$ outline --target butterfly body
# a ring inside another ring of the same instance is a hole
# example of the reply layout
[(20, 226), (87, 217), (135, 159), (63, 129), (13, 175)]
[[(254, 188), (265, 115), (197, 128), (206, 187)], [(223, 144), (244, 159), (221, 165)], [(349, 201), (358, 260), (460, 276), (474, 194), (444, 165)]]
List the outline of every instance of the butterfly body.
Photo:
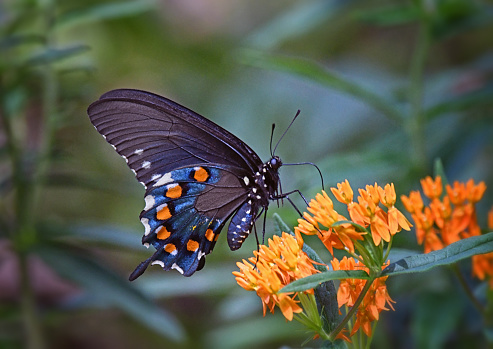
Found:
[(142, 242), (147, 247), (151, 245), (156, 249), (155, 253), (137, 267), (130, 277), (131, 281), (142, 274), (150, 264), (158, 264), (165, 270), (175, 269), (185, 276), (189, 276), (204, 266), (205, 256), (212, 251), (219, 235), (227, 220), (231, 218), (227, 235), (228, 244), (232, 251), (238, 249), (248, 236), (260, 212), (267, 210), (269, 201), (277, 198), (279, 183), (278, 169), (283, 164), (276, 155), (264, 164), (251, 148), (235, 136), (209, 120), (170, 100), (148, 92), (123, 89), (108, 92), (88, 108), (89, 117), (96, 128), (125, 160), (138, 179), (146, 188), (144, 209), (139, 216), (145, 230)]

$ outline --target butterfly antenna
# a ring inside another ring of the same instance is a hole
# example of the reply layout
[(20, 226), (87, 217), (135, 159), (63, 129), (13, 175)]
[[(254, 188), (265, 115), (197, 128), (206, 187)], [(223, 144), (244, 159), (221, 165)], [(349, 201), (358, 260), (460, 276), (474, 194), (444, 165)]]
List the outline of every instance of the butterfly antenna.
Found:
[(273, 151), (271, 153), (272, 157), (273, 156), (280, 142), (286, 134), (287, 132), (290, 128), (296, 119), (299, 115), (300, 114), (300, 110), (298, 110), (294, 117), (282, 135), (276, 144)]
[(275, 128), (275, 123), (273, 123), (272, 126), (270, 141), (270, 152), (272, 158), (273, 156), (272, 145), (274, 132)]
[(325, 190), (324, 185), (324, 181), (322, 173), (318, 166), (316, 164), (309, 162), (302, 162), (300, 163), (283, 163), (283, 166), (288, 166), (305, 165), (310, 165), (315, 167), (319, 173), (321, 179), (322, 189)]

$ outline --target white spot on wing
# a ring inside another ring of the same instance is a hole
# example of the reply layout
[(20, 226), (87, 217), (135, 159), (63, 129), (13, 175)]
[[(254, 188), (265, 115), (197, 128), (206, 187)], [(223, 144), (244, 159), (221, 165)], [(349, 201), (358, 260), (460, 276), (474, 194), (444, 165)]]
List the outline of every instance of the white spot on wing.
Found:
[(171, 173), (167, 173), (161, 177), (157, 177), (160, 179), (152, 186), (154, 187), (158, 187), (164, 185), (173, 181), (172, 176), (171, 178)]
[(147, 218), (143, 218), (142, 217), (141, 222), (144, 225), (145, 229), (145, 235), (147, 236), (150, 232), (151, 228), (149, 224), (149, 219)]
[(198, 258), (199, 260), (206, 254), (204, 252), (200, 251), (198, 253)]
[(164, 267), (164, 262), (160, 260), (156, 260), (152, 262), (151, 265), (160, 265), (163, 269)]
[(150, 247), (149, 242), (148, 244), (147, 242), (143, 244), (146, 248), (149, 248)]
[(149, 169), (151, 165), (151, 162), (147, 161), (146, 161), (142, 162), (142, 163), (141, 167), (145, 169)]
[(182, 274), (184, 273), (183, 269), (179, 267), (176, 263), (174, 263), (171, 268), (174, 269), (175, 269)]
[(246, 175), (243, 179), (246, 186), (247, 185), (248, 186), (250, 181), (249, 180), (249, 179)]
[(134, 152), (134, 154), (139, 155), (141, 155), (142, 154), (144, 150), (142, 149), (136, 149)]
[(145, 206), (144, 210), (147, 211), (151, 209), (152, 209), (155, 204), (155, 197), (151, 195), (147, 195), (145, 198)]
[(167, 203), (165, 203), (161, 205), (156, 208), (156, 212), (158, 212), (165, 208), (166, 206), (167, 208)]

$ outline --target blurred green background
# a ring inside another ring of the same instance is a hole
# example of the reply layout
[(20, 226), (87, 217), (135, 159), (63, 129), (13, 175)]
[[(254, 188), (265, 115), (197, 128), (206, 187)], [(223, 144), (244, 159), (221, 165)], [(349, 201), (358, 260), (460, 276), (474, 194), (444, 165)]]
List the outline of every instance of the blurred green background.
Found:
[[(135, 282), (127, 282), (128, 273), (151, 253), (140, 245), (143, 230), (138, 217), (144, 206), (143, 189), (121, 159), (93, 128), (85, 112), (88, 105), (112, 88), (138, 88), (164, 95), (215, 121), (248, 143), (264, 160), (268, 160), (271, 123), (276, 123), (276, 141), (299, 108), (302, 113), (276, 150), (285, 162), (315, 162), (321, 167), (327, 188), (348, 178), (354, 189), (368, 184), (394, 182), (398, 196), (419, 188), (419, 178), (433, 174), (433, 162), (440, 157), (449, 180), (483, 180), (490, 188), (477, 208), (480, 225), (486, 227), (486, 213), (493, 203), (493, 5), (489, 1), (447, 0), (407, 1), (169, 0), (143, 1), (3, 0), (0, 9), (0, 348), (276, 348), (299, 347), (308, 336), (297, 323), (287, 323), (280, 314), (262, 316), (261, 302), (254, 293), (242, 290), (234, 281), (235, 262), (250, 256), (257, 245), (252, 237), (235, 253), (228, 250), (224, 232), (202, 271), (189, 278), (153, 267)], [(486, 348), (482, 320), (448, 269), (443, 268), (420, 275), (397, 277), (388, 281), (396, 311), (382, 313), (374, 341), (374, 348)], [(310, 165), (281, 168), (283, 190), (298, 188), (309, 199), (321, 190), (320, 177)], [(271, 213), (277, 212), (288, 224), (296, 225), (297, 214), (291, 207), (270, 207), (266, 239), (273, 234)], [(402, 232), (397, 238), (397, 247), (420, 251), (413, 233)], [(469, 263), (459, 265), (471, 286), (480, 298), (486, 294), (485, 285), (469, 278)], [(315, 237), (307, 241), (327, 263), (331, 258)], [(293, 197), (298, 207), (304, 208), (303, 200)]]

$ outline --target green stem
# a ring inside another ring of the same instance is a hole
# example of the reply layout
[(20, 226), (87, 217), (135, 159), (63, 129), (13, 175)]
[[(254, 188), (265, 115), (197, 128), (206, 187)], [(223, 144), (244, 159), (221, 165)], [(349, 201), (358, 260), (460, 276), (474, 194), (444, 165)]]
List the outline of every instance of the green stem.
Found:
[(354, 304), (343, 319), (333, 331), (329, 335), (331, 341), (335, 340), (336, 336), (343, 330), (346, 325), (352, 318), (358, 309), (359, 305), (360, 305), (375, 279), (379, 276), (371, 273), (370, 277), (365, 284), (365, 285)]
[(42, 332), (41, 329), (36, 311), (36, 304), (34, 294), (33, 294), (30, 282), (28, 260), (28, 255), (24, 252), (18, 253), (19, 261), (21, 280), (21, 307), (23, 316), (24, 324), (26, 347), (28, 349), (42, 349), (44, 348)]
[(413, 147), (413, 160), (415, 168), (420, 172), (426, 170), (427, 159), (425, 143), (425, 113), (423, 109), (424, 76), (424, 70), (431, 42), (431, 36), (428, 22), (424, 13), (419, 29), (416, 47), (412, 59), (410, 71), (410, 82), (409, 97), (411, 108), (411, 115), (408, 126), (408, 131), (410, 135)]
[(485, 316), (485, 310), (483, 306), (474, 295), (473, 291), (472, 291), (460, 270), (459, 269), (456, 263), (454, 263), (451, 267), (458, 279), (467, 296), (470, 300), (474, 306), (483, 317)]

